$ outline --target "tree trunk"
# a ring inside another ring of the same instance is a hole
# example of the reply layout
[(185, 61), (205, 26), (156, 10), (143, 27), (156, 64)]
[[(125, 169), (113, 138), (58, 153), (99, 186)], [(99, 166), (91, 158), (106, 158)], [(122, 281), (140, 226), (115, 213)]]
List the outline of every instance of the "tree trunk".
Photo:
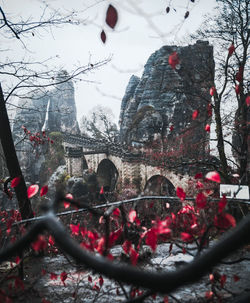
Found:
[(230, 178), (228, 175), (228, 166), (226, 157), (225, 152), (224, 142), (223, 135), (222, 125), (220, 111), (220, 100), (217, 95), (216, 97), (215, 95), (215, 105), (214, 109), (216, 126), (217, 143), (217, 147), (219, 155), (220, 163), (221, 161), (222, 173), (223, 177), (227, 183), (231, 183)]
[(19, 209), (23, 220), (25, 219), (33, 217), (33, 212), (31, 206), (30, 200), (28, 199), (27, 192), (27, 188), (22, 173), (17, 156), (13, 140), (7, 112), (6, 108), (3, 94), (2, 89), (0, 83), (0, 137), (5, 158), (7, 167), (11, 178), (17, 177), (21, 177), (21, 180), (18, 186), (15, 187), (15, 191), (18, 202)]

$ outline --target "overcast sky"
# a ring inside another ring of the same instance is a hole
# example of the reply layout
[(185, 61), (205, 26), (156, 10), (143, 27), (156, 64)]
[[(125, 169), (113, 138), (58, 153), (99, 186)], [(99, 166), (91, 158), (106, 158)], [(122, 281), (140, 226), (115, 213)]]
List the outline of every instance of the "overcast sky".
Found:
[[(32, 0), (0, 0), (1, 6), (13, 18), (17, 15), (25, 16), (40, 16), (45, 2), (49, 3), (50, 8), (59, 9), (65, 13), (73, 9), (78, 13), (77, 18), (82, 24), (78, 26), (72, 26), (68, 25), (64, 27), (32, 36), (25, 41), (28, 51), (24, 49), (21, 43), (17, 41), (9, 41), (10, 45), (5, 46), (10, 48), (8, 56), (14, 58), (25, 56), (33, 60), (55, 57), (49, 64), (69, 70), (77, 66), (100, 61), (106, 58), (113, 57), (107, 65), (84, 76), (85, 81), (75, 82), (75, 96), (79, 121), (82, 114), (86, 115), (93, 106), (100, 104), (110, 107), (118, 120), (121, 102), (127, 84), (132, 74), (141, 75), (144, 65), (151, 54), (162, 46), (168, 44), (185, 44), (187, 36), (201, 25), (203, 14), (214, 12), (215, 0), (197, 0), (193, 3), (189, 0), (141, 0), (98, 1), (92, 0), (52, 0), (48, 1)], [(119, 17), (118, 24), (113, 32), (105, 23), (105, 14), (109, 3), (117, 8)], [(106, 44), (103, 44), (100, 38), (100, 33), (103, 28), (106, 32), (107, 38)], [(186, 10), (190, 11), (189, 17), (183, 22)], [(166, 7), (170, 4), (170, 12), (166, 15)]]

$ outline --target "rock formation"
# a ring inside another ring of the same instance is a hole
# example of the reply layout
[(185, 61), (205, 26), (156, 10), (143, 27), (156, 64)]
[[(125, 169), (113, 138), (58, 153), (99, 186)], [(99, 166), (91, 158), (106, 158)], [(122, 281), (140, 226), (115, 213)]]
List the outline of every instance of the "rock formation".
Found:
[(79, 133), (79, 128), (76, 116), (76, 107), (75, 103), (73, 82), (69, 81), (63, 82), (68, 76), (67, 71), (60, 71), (55, 81), (62, 83), (55, 86), (53, 90), (42, 94), (43, 95), (35, 95), (31, 98), (27, 99), (20, 99), (18, 105), (15, 118), (15, 122), (13, 126), (13, 135), (15, 143), (19, 142), (17, 146), (18, 157), (27, 180), (36, 181), (38, 180), (41, 166), (45, 160), (44, 155), (48, 148), (48, 143), (34, 148), (34, 144), (26, 140), (20, 141), (24, 134), (21, 126), (25, 126), (32, 134), (44, 131), (48, 134), (52, 132), (69, 132), (75, 134)]
[[(196, 44), (183, 47), (171, 46), (164, 46), (160, 49), (151, 55), (146, 64), (141, 78), (134, 76), (131, 77), (122, 102), (120, 116), (120, 137), (122, 142), (130, 145), (145, 144), (158, 140), (162, 148), (166, 150), (179, 150), (185, 155), (191, 156), (193, 150), (201, 156), (205, 155), (208, 145), (206, 142), (208, 138), (208, 134), (204, 129), (206, 124), (211, 122), (207, 111), (207, 107), (210, 101), (209, 89), (213, 86), (214, 78), (214, 71), (213, 48), (207, 41), (197, 41)], [(174, 69), (169, 65), (169, 56), (176, 51), (180, 60)], [(197, 119), (192, 119), (192, 115), (195, 110), (199, 111)]]

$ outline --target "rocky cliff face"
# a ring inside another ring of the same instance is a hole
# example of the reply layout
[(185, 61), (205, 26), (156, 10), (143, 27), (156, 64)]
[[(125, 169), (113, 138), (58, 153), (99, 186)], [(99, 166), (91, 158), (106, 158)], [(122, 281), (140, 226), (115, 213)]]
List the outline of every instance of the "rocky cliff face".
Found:
[[(76, 116), (76, 108), (74, 94), (74, 88), (72, 80), (58, 85), (53, 90), (41, 95), (34, 95), (33, 98), (27, 99), (20, 99), (18, 105), (15, 118), (15, 122), (13, 126), (13, 133), (14, 141), (19, 143), (17, 147), (18, 156), (25, 175), (28, 180), (32, 180), (33, 182), (39, 179), (39, 174), (41, 166), (44, 161), (44, 155), (48, 149), (48, 144), (39, 145), (34, 148), (34, 144), (28, 140), (20, 141), (24, 134), (21, 126), (25, 126), (32, 134), (44, 131), (48, 134), (52, 132), (69, 132), (75, 134), (79, 133), (79, 128)], [(58, 74), (56, 81), (63, 81), (67, 76), (67, 71), (63, 71)]]
[[(191, 150), (198, 146), (200, 155), (205, 153), (207, 145), (203, 142), (207, 139), (208, 135), (204, 129), (206, 124), (211, 121), (207, 112), (207, 107), (210, 101), (209, 89), (213, 86), (214, 78), (214, 71), (213, 48), (205, 41), (198, 41), (193, 45), (183, 47), (171, 46), (164, 46), (150, 56), (145, 66), (143, 74), (141, 78), (132, 76), (127, 87), (121, 106), (120, 121), (120, 135), (121, 141), (131, 145), (139, 143), (144, 144), (158, 140), (163, 148), (170, 150), (179, 148), (189, 156)], [(173, 52), (177, 52), (179, 59), (179, 63), (173, 69), (169, 63), (169, 57)], [(194, 121), (191, 116), (195, 110), (198, 110), (198, 116)]]

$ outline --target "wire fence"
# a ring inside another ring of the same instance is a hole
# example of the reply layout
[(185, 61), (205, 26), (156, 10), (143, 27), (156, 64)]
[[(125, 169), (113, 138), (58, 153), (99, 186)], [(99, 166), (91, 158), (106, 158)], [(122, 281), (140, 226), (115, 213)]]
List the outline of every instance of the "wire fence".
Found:
[[(27, 223), (31, 223), (27, 232), (12, 244), (8, 245), (0, 250), (0, 262), (7, 260), (11, 257), (22, 253), (24, 249), (28, 248), (38, 235), (48, 232), (54, 237), (56, 245), (77, 262), (84, 265), (85, 267), (117, 281), (138, 286), (149, 290), (148, 293), (157, 292), (164, 294), (169, 293), (184, 285), (193, 283), (198, 280), (207, 273), (218, 263), (235, 251), (244, 245), (250, 242), (249, 234), (250, 226), (250, 215), (246, 216), (235, 228), (231, 230), (219, 241), (209, 249), (181, 268), (173, 272), (167, 272), (165, 271), (157, 272), (142, 270), (130, 265), (126, 265), (110, 261), (106, 258), (92, 254), (85, 250), (72, 238), (58, 218), (60, 216), (88, 210), (95, 215), (100, 215), (99, 208), (107, 208), (104, 213), (104, 216), (107, 226), (109, 222), (109, 217), (113, 209), (124, 204), (142, 201), (148, 199), (166, 199), (173, 202), (177, 201), (177, 197), (151, 196), (139, 197), (127, 200), (108, 203), (91, 207), (78, 201), (65, 198), (62, 193), (58, 192), (54, 201), (49, 201), (46, 212), (43, 216), (18, 222), (17, 224)], [(61, 213), (57, 213), (58, 206), (63, 201), (67, 201), (73, 205), (82, 206), (80, 209)], [(138, 297), (136, 299), (139, 303), (143, 298)], [(248, 293), (247, 300), (250, 300), (250, 293)], [(250, 302), (248, 301), (236, 301), (234, 302)], [(195, 199), (189, 198), (187, 199), (192, 201)]]
[[(177, 197), (169, 196), (139, 196), (134, 198), (123, 200), (113, 202), (109, 202), (107, 201), (106, 203), (92, 206), (87, 206), (83, 208), (56, 213), (55, 216), (59, 217), (63, 216), (70, 215), (77, 213), (89, 211), (89, 209), (97, 210), (109, 207), (119, 207), (119, 206), (137, 202), (141, 203), (146, 201), (147, 200), (157, 200), (159, 201), (166, 200), (171, 203), (178, 202), (181, 200)], [(40, 220), (46, 218), (47, 215), (43, 215), (45, 216), (40, 216), (15, 222), (13, 225), (18, 225), (30, 222), (32, 222)], [(235, 204), (241, 203), (243, 204), (250, 205), (250, 201), (241, 199), (237, 199), (233, 198), (231, 199), (227, 199), (230, 203)], [(195, 198), (190, 197), (186, 197), (184, 201), (195, 201)], [(219, 202), (220, 200), (221, 199), (216, 199), (212, 198), (214, 199), (209, 199), (206, 201), (211, 202)], [(64, 198), (64, 201), (71, 201), (72, 203), (72, 200)], [(78, 199), (78, 201), (82, 200)]]

